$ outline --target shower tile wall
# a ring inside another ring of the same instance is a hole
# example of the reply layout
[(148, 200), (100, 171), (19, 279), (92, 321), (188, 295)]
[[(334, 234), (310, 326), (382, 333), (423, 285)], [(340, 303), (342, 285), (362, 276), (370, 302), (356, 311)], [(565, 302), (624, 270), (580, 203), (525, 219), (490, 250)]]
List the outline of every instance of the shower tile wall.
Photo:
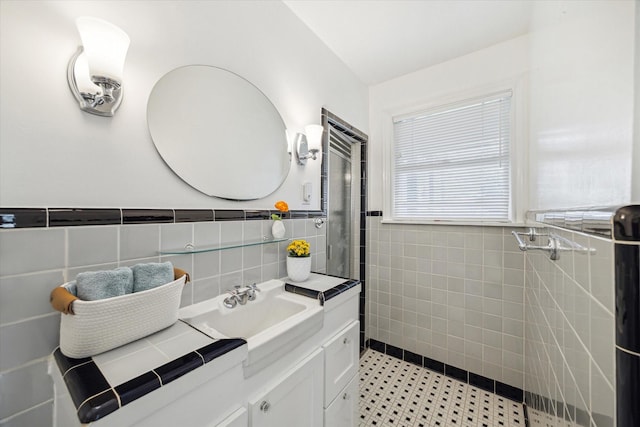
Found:
[(369, 269), (367, 278), (369, 307), (368, 337), (507, 384), (524, 390), (524, 256), (510, 232), (514, 228), (459, 226), (383, 224), (380, 217), (369, 216), (367, 231)]
[[(182, 297), (182, 306), (196, 303), (215, 296), (236, 285), (286, 276), (286, 242), (191, 255), (157, 256), (157, 250), (182, 248), (187, 243), (192, 242), (197, 246), (213, 245), (219, 243), (255, 240), (270, 235), (271, 221), (254, 220), (250, 221), (233, 221), (135, 225), (116, 225), (4, 230), (0, 232), (0, 426), (46, 426), (52, 423), (53, 384), (47, 373), (46, 359), (59, 342), (59, 314), (51, 309), (48, 299), (50, 291), (56, 286), (75, 277), (78, 272), (90, 270), (109, 269), (122, 265), (169, 260), (191, 273), (193, 283), (186, 285)], [(288, 238), (306, 238), (312, 246), (312, 270), (325, 272), (326, 228), (316, 229), (312, 219), (286, 219), (285, 224)]]
[(595, 253), (561, 252), (559, 261), (551, 261), (546, 253), (531, 251), (526, 254), (526, 332), (526, 366), (525, 379), (527, 404), (536, 409), (584, 426), (613, 426), (615, 388), (614, 303), (613, 245), (611, 240), (553, 228), (555, 233), (590, 248), (595, 249)]

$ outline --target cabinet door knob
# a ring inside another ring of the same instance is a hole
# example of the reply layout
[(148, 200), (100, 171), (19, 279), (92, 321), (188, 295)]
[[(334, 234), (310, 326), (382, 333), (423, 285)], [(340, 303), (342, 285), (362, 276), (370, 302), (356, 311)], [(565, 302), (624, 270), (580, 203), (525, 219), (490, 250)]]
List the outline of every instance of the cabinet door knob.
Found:
[(270, 404), (269, 402), (265, 400), (266, 401), (262, 401), (259, 408), (262, 412), (268, 412), (269, 408), (270, 408)]
[(342, 397), (344, 401), (345, 400), (348, 400), (349, 398), (349, 397), (348, 393), (344, 393)]

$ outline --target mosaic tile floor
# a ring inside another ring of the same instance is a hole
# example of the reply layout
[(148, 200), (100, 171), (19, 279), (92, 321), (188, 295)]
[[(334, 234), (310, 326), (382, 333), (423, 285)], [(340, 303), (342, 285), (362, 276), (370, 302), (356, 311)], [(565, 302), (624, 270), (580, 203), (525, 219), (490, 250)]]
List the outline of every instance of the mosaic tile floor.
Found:
[(464, 427), (525, 426), (523, 405), (429, 370), (370, 349), (360, 359), (360, 399), (359, 403), (360, 427), (380, 426), (385, 427), (444, 427), (459, 426)]

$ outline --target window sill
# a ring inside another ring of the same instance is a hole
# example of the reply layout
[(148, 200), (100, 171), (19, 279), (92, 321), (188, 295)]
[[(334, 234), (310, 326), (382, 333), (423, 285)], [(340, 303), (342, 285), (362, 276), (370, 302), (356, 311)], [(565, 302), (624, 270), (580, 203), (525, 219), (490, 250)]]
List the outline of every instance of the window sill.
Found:
[(459, 226), (502, 227), (524, 227), (531, 226), (523, 222), (505, 222), (489, 221), (485, 222), (481, 221), (460, 221), (438, 220), (405, 220), (383, 219), (380, 223), (387, 224), (423, 225), (442, 225)]

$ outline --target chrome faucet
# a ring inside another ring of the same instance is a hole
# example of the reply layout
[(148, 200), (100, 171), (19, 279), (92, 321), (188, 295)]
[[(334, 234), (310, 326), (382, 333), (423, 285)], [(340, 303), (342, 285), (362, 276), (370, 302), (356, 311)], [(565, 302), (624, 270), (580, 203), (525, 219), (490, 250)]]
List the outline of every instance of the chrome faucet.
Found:
[(255, 283), (243, 288), (239, 285), (235, 285), (233, 290), (228, 290), (229, 296), (223, 300), (223, 305), (228, 308), (234, 308), (238, 304), (245, 305), (247, 301), (252, 301), (256, 299), (256, 291), (259, 292), (260, 290)]

